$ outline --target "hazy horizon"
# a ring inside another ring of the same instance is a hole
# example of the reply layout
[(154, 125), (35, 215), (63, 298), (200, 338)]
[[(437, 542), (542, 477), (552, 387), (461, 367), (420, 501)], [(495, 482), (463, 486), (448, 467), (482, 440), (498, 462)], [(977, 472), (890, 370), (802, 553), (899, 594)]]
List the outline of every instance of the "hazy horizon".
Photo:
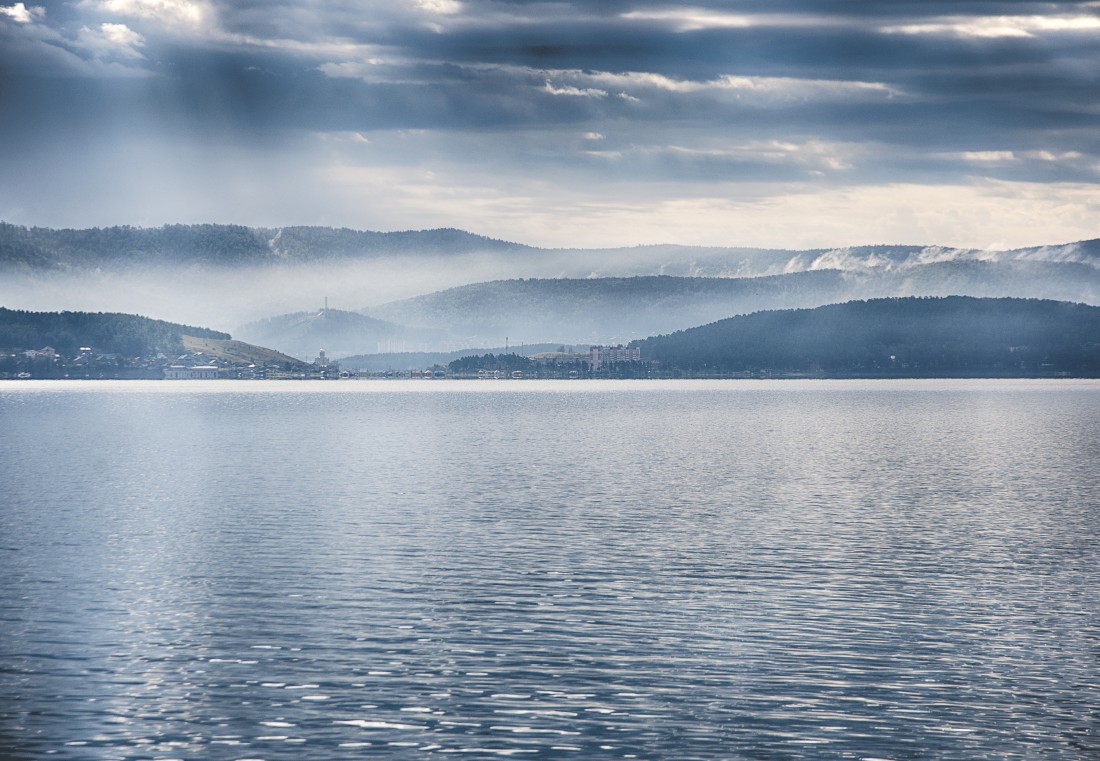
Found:
[[(859, 250), (844, 248), (808, 251), (695, 248), (671, 245), (612, 250), (512, 248), (457, 250), (453, 253), (434, 253), (441, 243), (431, 235), (400, 239), (399, 246), (341, 253), (339, 240), (331, 250), (324, 247), (325, 238), (298, 237), (290, 251), (269, 251), (269, 242), (247, 238), (247, 248), (232, 230), (222, 238), (205, 230), (193, 239), (181, 235), (126, 238), (120, 246), (146, 246), (120, 255), (98, 238), (32, 236), (26, 240), (54, 265), (38, 268), (16, 264), (0, 278), (0, 306), (35, 311), (99, 311), (131, 313), (238, 334), (246, 323), (279, 315), (329, 308), (386, 317), (378, 308), (389, 303), (491, 281), (564, 278), (582, 280), (663, 275), (725, 279), (788, 276), (833, 270), (847, 283), (815, 286), (802, 278), (778, 289), (767, 285), (761, 296), (708, 306), (701, 312), (689, 302), (668, 302), (668, 294), (653, 292), (639, 298), (657, 300), (651, 308), (670, 317), (649, 327), (679, 329), (753, 309), (787, 306), (817, 306), (845, 299), (884, 296), (960, 294), (1035, 297), (1098, 303), (1097, 260), (1092, 245), (1071, 243), (1015, 252), (998, 252), (898, 246)], [(504, 302), (470, 308), (513, 314), (511, 330), (503, 320), (487, 334), (478, 333), (477, 344), (502, 341), (506, 335), (532, 341), (623, 340), (645, 336), (626, 329), (626, 314), (599, 318), (619, 325), (601, 332), (597, 323), (578, 331), (536, 330)], [(568, 300), (555, 309), (577, 308), (576, 320), (591, 322), (596, 311)], [(402, 325), (417, 325), (418, 308), (396, 319)], [(454, 320), (438, 316), (424, 327), (442, 327)]]

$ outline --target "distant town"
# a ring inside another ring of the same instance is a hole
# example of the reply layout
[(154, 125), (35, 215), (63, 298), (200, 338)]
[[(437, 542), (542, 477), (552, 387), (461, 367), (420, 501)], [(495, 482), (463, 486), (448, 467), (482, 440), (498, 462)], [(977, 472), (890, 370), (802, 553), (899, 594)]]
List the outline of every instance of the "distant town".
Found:
[(323, 380), (365, 378), (399, 378), (432, 379), (451, 378), (492, 379), (627, 377), (645, 377), (652, 367), (643, 363), (639, 347), (594, 345), (584, 352), (561, 350), (523, 356), (516, 353), (473, 355), (448, 363), (419, 369), (375, 371), (341, 369), (339, 362), (329, 358), (322, 347), (312, 362), (278, 360), (244, 361), (213, 352), (189, 351), (172, 357), (160, 352), (152, 356), (128, 356), (121, 353), (101, 351), (91, 346), (80, 346), (75, 354), (67, 355), (50, 346), (33, 349), (12, 348), (0, 350), (0, 379), (131, 379), (198, 380), (237, 379), (246, 380), (279, 379)]
[(325, 349), (296, 351), (297, 356), (232, 338), (228, 333), (119, 313), (36, 313), (0, 308), (0, 348), (0, 371), (2, 379), (162, 379), (166, 380), (271, 379), (332, 380), (358, 378), (481, 379), (702, 378), (1100, 377), (1100, 307), (1049, 300), (950, 296), (941, 298), (891, 298), (848, 302), (809, 309), (773, 310), (735, 316), (673, 333), (632, 340), (629, 344), (536, 344), (520, 350), (475, 348), (454, 353), (329, 356)]

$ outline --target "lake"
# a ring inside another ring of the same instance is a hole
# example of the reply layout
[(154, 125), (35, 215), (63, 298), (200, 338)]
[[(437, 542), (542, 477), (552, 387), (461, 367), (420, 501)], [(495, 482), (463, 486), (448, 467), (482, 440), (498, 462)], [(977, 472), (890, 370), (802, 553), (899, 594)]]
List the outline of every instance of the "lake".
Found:
[(1100, 381), (673, 381), (5, 382), (0, 387), (0, 756), (6, 759), (401, 759), (433, 756), (604, 759), (1085, 759), (1100, 754)]

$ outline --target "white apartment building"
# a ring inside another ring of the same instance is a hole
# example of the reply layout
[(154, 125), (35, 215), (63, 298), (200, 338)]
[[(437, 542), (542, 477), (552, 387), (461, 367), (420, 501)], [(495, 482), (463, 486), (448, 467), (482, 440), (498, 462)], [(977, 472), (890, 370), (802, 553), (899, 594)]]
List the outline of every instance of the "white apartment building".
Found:
[(596, 371), (608, 364), (622, 362), (641, 361), (640, 348), (620, 345), (612, 346), (590, 346), (589, 355), (589, 363), (592, 371)]

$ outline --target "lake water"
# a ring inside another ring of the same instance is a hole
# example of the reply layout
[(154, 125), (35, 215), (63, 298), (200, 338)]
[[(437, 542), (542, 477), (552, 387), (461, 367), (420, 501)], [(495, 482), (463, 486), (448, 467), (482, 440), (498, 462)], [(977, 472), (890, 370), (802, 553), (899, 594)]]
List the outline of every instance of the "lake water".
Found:
[(1067, 381), (399, 382), (32, 382), (0, 384), (0, 758), (9, 759), (326, 759), (512, 756), (581, 759), (1088, 759), (1100, 751), (1100, 383)]

